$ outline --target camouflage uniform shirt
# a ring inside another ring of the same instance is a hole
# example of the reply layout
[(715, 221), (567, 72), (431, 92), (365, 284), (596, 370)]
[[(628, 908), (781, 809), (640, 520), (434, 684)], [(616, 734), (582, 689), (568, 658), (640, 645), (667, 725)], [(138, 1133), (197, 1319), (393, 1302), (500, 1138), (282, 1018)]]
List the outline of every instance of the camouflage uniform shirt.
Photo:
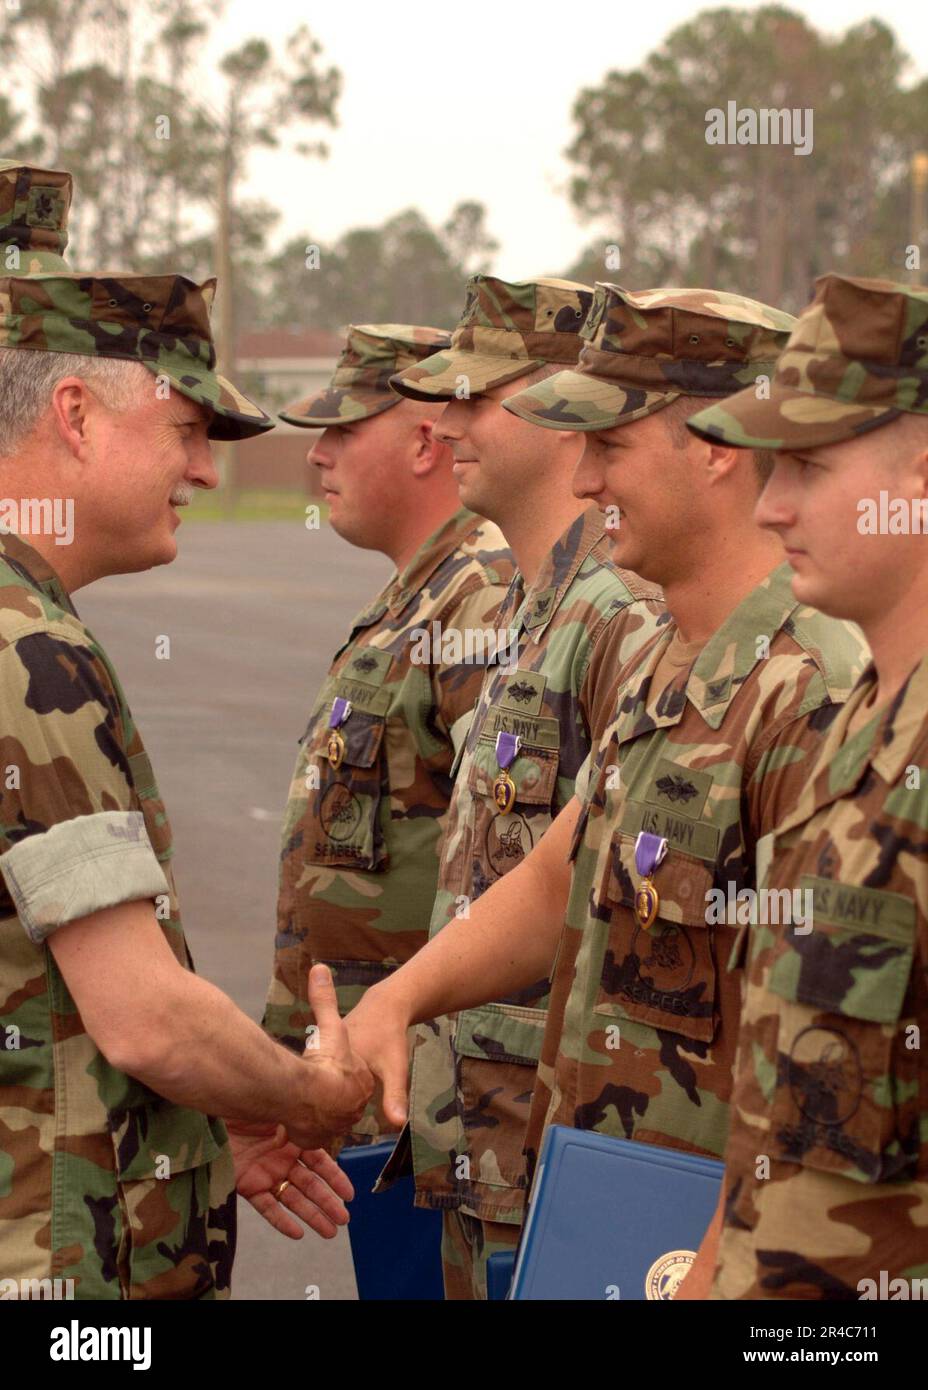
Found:
[[(590, 776), (571, 848), (573, 867), (567, 918), (556, 964), (551, 1005), (529, 1128), (528, 1149), (536, 1154), (545, 1121), (720, 1157), (725, 1145), (739, 1009), (739, 976), (725, 969), (737, 926), (712, 922), (708, 891), (735, 892), (754, 885), (756, 843), (779, 823), (798, 797), (823, 734), (862, 669), (865, 647), (857, 630), (795, 603), (786, 565), (774, 571), (742, 601), (691, 662), (655, 684), (651, 680), (677, 630), (672, 622), (622, 671), (617, 716), (603, 738)], [(635, 840), (642, 829), (667, 839), (668, 853), (652, 877), (661, 899), (657, 918), (646, 931), (635, 914), (635, 897), (642, 878), (635, 864)]]
[[(453, 643), (479, 631), (495, 637), (497, 612), (514, 568), (499, 528), (462, 508), (425, 542), (406, 568), (356, 617), (316, 701), (297, 758), (283, 829), (275, 959), (264, 1024), (273, 1037), (301, 1052), (313, 1018), (307, 1002), (307, 972), (312, 963), (323, 962), (331, 968), (342, 1013), (350, 1012), (365, 990), (407, 961), (426, 942), (438, 871), (440, 836), (447, 816), (455, 748), (479, 691), (490, 641), (474, 647), (470, 654)], [(327, 757), (330, 715), (337, 697), (350, 700), (351, 712), (340, 728), (345, 742), (344, 760), (336, 770)], [(371, 1142), (380, 1137), (373, 1103), (351, 1137), (356, 1142)]]
[(858, 1299), (868, 1278), (877, 1288), (868, 1297), (901, 1296), (886, 1280), (923, 1278), (928, 1270), (928, 1074), (924, 1052), (928, 1029), (928, 659), (923, 659), (896, 698), (862, 725), (858, 719), (875, 687), (875, 673), (871, 667), (827, 732), (809, 782), (775, 831), (768, 886), (812, 893), (812, 931), (758, 923), (743, 929), (750, 942), (726, 1165), (728, 1198), (714, 1296), (723, 1298)]
[(235, 1239), (235, 1197), (229, 1148), (223, 1122), (171, 1103), (108, 1063), (86, 1031), (46, 941), (55, 928), (110, 905), (153, 898), (165, 937), (183, 967), (193, 968), (180, 923), (171, 870), (172, 837), (150, 764), (114, 671), (47, 564), (19, 537), (0, 539), (0, 698), (5, 715), (0, 740), (0, 953), (5, 1044), (0, 1056), (4, 1095), (0, 1104), (0, 1276), (17, 1279), (74, 1279), (74, 1296), (84, 1299), (180, 1299), (228, 1296)]
[[(581, 514), (561, 536), (526, 595), (520, 574), (514, 580), (497, 621), (513, 633), (513, 649), (487, 674), (462, 755), (444, 840), (431, 933), (435, 933), (525, 856), (573, 795), (575, 778), (591, 747), (591, 730), (604, 727), (614, 708), (616, 671), (656, 630), (663, 607), (660, 591), (612, 565), (602, 516), (594, 506)], [(460, 1209), (483, 1220), (520, 1223), (526, 1183), (523, 1141), (544, 1024), (549, 984), (544, 980), (513, 997), (417, 1028), (411, 1099), (411, 1140), (417, 1204)], [(499, 814), (492, 787), (499, 771), (495, 741), (501, 731), (519, 735), (521, 744), (509, 771), (516, 788), (513, 810)]]

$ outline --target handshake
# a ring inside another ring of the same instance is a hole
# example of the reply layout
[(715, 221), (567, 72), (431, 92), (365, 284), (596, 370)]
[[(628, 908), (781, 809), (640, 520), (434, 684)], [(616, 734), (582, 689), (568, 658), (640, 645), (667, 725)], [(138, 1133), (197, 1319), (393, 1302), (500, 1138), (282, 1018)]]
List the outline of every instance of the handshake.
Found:
[(316, 1023), (302, 1059), (309, 1070), (303, 1111), (296, 1114), (286, 1127), (291, 1138), (305, 1147), (325, 1145), (354, 1127), (379, 1086), (381, 1116), (390, 1131), (401, 1129), (406, 1120), (407, 1062), (406, 1025), (385, 1009), (380, 1022), (362, 1002), (345, 1020), (340, 1017), (332, 978), (327, 966), (315, 965), (308, 974), (308, 998)]
[(401, 1129), (405, 1123), (408, 1069), (407, 1020), (396, 1006), (376, 1006), (377, 989), (371, 990), (346, 1020), (340, 1017), (334, 985), (328, 967), (316, 965), (308, 973), (308, 998), (316, 1023), (300, 1064), (302, 1085), (295, 1086), (289, 1111), (276, 1126), (227, 1121), (235, 1166), (237, 1191), (277, 1230), (295, 1240), (304, 1234), (300, 1222), (330, 1239), (349, 1218), (344, 1203), (355, 1196), (350, 1182), (326, 1149), (356, 1124), (379, 1086), (379, 1110), (389, 1132)]

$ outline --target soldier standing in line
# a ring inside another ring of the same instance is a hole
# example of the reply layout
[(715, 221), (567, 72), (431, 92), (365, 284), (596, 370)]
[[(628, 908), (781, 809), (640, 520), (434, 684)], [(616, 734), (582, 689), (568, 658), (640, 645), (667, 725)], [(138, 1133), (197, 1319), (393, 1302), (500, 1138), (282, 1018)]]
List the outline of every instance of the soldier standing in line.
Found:
[[(319, 471), (333, 529), (351, 544), (387, 554), (397, 569), (382, 591), (355, 617), (313, 704), (294, 770), (283, 828), (275, 958), (264, 1023), (273, 1037), (300, 1052), (315, 1021), (306, 994), (307, 969), (316, 961), (331, 967), (341, 1011), (347, 1014), (370, 986), (385, 979), (426, 941), (438, 870), (438, 846), (450, 803), (452, 766), (496, 642), (497, 611), (513, 569), (500, 529), (460, 505), (447, 446), (433, 435), (434, 408), (401, 399), (387, 385), (392, 373), (412, 367), (448, 344), (448, 335), (434, 328), (390, 324), (352, 326), (331, 383), (311, 397), (285, 409), (282, 419), (321, 432), (308, 457)], [(348, 1144), (369, 1144), (382, 1137), (373, 1103), (346, 1136)]]
[(862, 627), (874, 659), (829, 727), (805, 785), (775, 830), (765, 883), (771, 894), (800, 892), (812, 899), (812, 932), (761, 923), (745, 927), (740, 944), (746, 979), (726, 1163), (726, 1199), (682, 1291), (686, 1297), (702, 1297), (715, 1271), (711, 1298), (862, 1299), (919, 1297), (911, 1284), (928, 1270), (928, 1065), (928, 589), (924, 533), (928, 516), (928, 292), (885, 281), (829, 274), (820, 278), (777, 366), (768, 400), (744, 391), (688, 422), (701, 437), (743, 448), (776, 449), (776, 466), (756, 509), (757, 522), (778, 534), (787, 550), (796, 598)]

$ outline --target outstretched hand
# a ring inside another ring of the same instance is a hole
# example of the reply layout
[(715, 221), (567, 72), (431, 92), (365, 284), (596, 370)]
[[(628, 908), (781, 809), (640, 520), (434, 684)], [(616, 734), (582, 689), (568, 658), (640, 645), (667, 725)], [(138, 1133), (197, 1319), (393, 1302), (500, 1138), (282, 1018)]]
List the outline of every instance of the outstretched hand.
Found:
[(326, 1239), (334, 1238), (339, 1227), (348, 1223), (349, 1215), (344, 1203), (353, 1199), (354, 1190), (347, 1176), (330, 1155), (321, 1149), (301, 1150), (288, 1139), (283, 1125), (249, 1125), (227, 1122), (235, 1170), (236, 1189), (270, 1225), (291, 1239), (302, 1239), (305, 1225)]

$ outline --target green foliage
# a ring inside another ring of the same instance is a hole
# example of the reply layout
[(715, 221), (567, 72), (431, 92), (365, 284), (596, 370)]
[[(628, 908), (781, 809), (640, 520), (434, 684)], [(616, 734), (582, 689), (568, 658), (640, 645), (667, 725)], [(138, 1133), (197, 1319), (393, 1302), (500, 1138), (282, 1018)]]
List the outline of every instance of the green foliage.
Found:
[[(243, 254), (265, 255), (265, 236), (278, 216), (275, 210), (238, 207), (234, 189), (254, 148), (279, 145), (283, 129), (319, 122), (335, 123), (341, 76), (337, 69), (320, 67), (321, 47), (304, 25), (289, 38), (281, 63), (264, 38), (251, 38), (218, 61), (226, 90), (221, 112), (197, 94), (194, 70), (208, 60), (213, 21), (224, 9), (224, 0), (152, 0), (143, 7), (112, 0), (22, 0), (18, 11), (0, 7), (0, 37), (7, 62), (33, 74), (34, 135), (25, 134), (25, 121), (6, 97), (0, 97), (0, 145), (5, 156), (18, 155), (69, 169), (76, 179), (69, 256), (75, 265), (118, 266), (133, 270), (183, 269), (193, 275), (215, 272), (217, 259), (201, 229), (215, 220), (220, 173), (228, 175), (233, 268)], [(323, 146), (298, 143), (297, 153), (319, 155)]]
[[(608, 72), (600, 85), (580, 92), (573, 110), (576, 135), (566, 154), (576, 168), (569, 192), (576, 209), (604, 227), (622, 250), (622, 274), (599, 274), (635, 288), (657, 283), (714, 284), (795, 309), (807, 301), (813, 277), (829, 268), (863, 274), (901, 275), (909, 234), (908, 183), (910, 156), (925, 144), (926, 85), (907, 91), (902, 84), (908, 60), (890, 29), (878, 19), (863, 21), (836, 38), (819, 33), (801, 14), (776, 4), (749, 11), (730, 8), (706, 10), (673, 31), (637, 70)], [(733, 101), (741, 108), (811, 108), (814, 114), (814, 152), (798, 157), (790, 146), (708, 145), (705, 138), (707, 109)]]
[[(352, 228), (331, 245), (321, 245), (309, 235), (292, 239), (268, 264), (266, 287), (255, 307), (258, 321), (266, 326), (312, 326), (336, 331), (349, 322), (404, 322), (452, 328), (463, 308), (463, 281), (469, 273), (486, 268), (486, 258), (497, 248), (485, 225), (485, 208), (471, 200), (458, 204), (442, 227), (435, 230), (415, 208), (398, 213), (377, 227)], [(319, 270), (306, 268), (307, 246), (319, 245)]]

